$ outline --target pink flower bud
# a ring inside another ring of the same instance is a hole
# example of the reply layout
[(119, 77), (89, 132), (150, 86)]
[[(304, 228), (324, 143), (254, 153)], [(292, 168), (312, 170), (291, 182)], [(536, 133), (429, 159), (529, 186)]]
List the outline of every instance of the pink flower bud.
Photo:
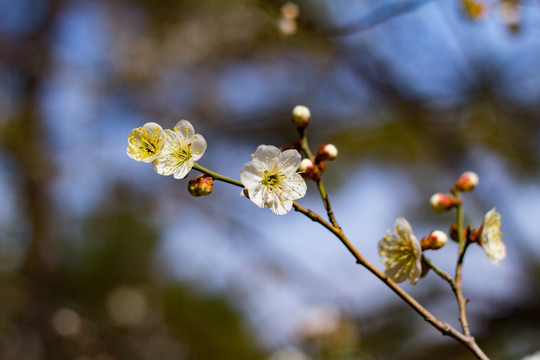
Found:
[(305, 172), (313, 170), (313, 169), (315, 166), (314, 162), (310, 159), (306, 158), (304, 158), (301, 162), (298, 169), (299, 172)]
[(311, 114), (309, 109), (305, 106), (301, 105), (298, 105), (293, 109), (292, 114), (292, 120), (296, 127), (300, 129), (305, 129), (308, 125), (311, 118)]
[(203, 174), (193, 179), (189, 180), (188, 185), (188, 190), (191, 195), (195, 197), (206, 196), (212, 193), (213, 187), (213, 178)]
[(456, 189), (463, 192), (464, 191), (470, 191), (474, 189), (477, 185), (479, 181), (478, 175), (471, 171), (470, 171), (462, 173), (457, 180), (455, 185)]
[(441, 193), (437, 193), (432, 195), (430, 199), (430, 203), (432, 208), (435, 212), (440, 213), (447, 211), (451, 209), (459, 204), (459, 202), (454, 196), (450, 194)]
[(445, 232), (438, 230), (436, 230), (431, 232), (428, 236), (429, 237), (425, 237), (421, 240), (421, 244), (422, 250), (426, 250), (430, 249), (434, 250), (442, 248), (446, 243), (448, 239), (448, 237)]
[(303, 178), (306, 179), (312, 179), (316, 180), (320, 179), (321, 173), (318, 166), (310, 159), (306, 158), (301, 161), (299, 168), (298, 169), (298, 170)]
[(316, 161), (331, 161), (336, 159), (338, 155), (338, 149), (332, 144), (326, 144), (319, 147), (319, 148), (316, 154)]

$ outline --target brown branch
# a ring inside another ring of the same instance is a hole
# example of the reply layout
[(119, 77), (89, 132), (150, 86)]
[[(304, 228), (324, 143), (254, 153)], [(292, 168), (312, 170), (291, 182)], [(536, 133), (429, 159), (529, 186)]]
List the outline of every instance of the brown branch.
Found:
[(459, 317), (464, 334), (470, 336), (470, 330), (467, 318), (466, 311), (466, 305), (468, 301), (463, 295), (462, 290), (462, 267), (465, 251), (469, 243), (467, 241), (464, 246), (460, 250), (456, 267), (455, 278), (455, 290), (454, 290), (459, 309)]
[(336, 228), (340, 228), (339, 224), (335, 218), (333, 211), (330, 204), (329, 198), (323, 185), (322, 180), (318, 180), (317, 182), (317, 186), (325, 208), (328, 217), (332, 225)]
[(467, 301), (464, 297), (462, 291), (462, 268), (465, 252), (469, 244), (468, 238), (464, 236), (464, 226), (463, 203), (460, 196), (460, 192), (455, 187), (450, 189), (450, 191), (458, 201), (458, 205), (456, 206), (457, 228), (459, 248), (458, 258), (456, 267), (454, 283), (455, 283), (454, 291), (458, 305), (459, 311), (459, 319), (461, 324), (462, 330), (465, 335), (470, 336), (470, 328), (468, 322), (466, 311), (466, 307)]

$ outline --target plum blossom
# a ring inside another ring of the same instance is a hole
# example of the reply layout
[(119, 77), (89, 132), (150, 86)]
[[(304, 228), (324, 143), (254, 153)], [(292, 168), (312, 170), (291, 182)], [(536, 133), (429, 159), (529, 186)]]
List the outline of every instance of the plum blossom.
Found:
[(297, 150), (288, 150), (281, 152), (277, 147), (270, 145), (260, 145), (252, 156), (253, 160), (245, 164), (240, 173), (240, 178), (250, 200), (261, 208), (267, 206), (270, 210), (276, 214), (281, 215), (288, 213), (292, 207), (293, 201), (304, 196), (307, 189), (306, 183), (297, 171), (300, 164), (301, 157)]
[(506, 256), (506, 248), (502, 240), (502, 235), (500, 218), (501, 218), (500, 214), (496, 212), (495, 208), (493, 208), (485, 214), (482, 226), (482, 232), (480, 236), (480, 244), (491, 262), (496, 265)]
[(387, 235), (382, 238), (379, 243), (379, 253), (385, 265), (385, 273), (393, 280), (397, 282), (401, 282), (408, 278), (410, 283), (414, 285), (420, 278), (422, 271), (421, 259), (422, 255), (422, 251), (421, 246), (413, 232), (411, 227), (407, 220), (400, 216), (395, 223), (396, 230), (393, 233), (389, 230)]
[(166, 134), (160, 125), (154, 122), (149, 122), (140, 127), (136, 128), (131, 131), (128, 137), (128, 146), (126, 151), (128, 156), (134, 160), (148, 163), (153, 161), (160, 155), (164, 148), (165, 142)]
[(193, 126), (188, 120), (180, 120), (172, 130), (166, 129), (166, 145), (162, 153), (153, 163), (154, 168), (157, 173), (167, 176), (170, 175), (177, 179), (181, 179), (185, 178), (193, 166), (195, 162), (201, 158), (206, 150), (207, 144), (203, 136), (195, 133)]

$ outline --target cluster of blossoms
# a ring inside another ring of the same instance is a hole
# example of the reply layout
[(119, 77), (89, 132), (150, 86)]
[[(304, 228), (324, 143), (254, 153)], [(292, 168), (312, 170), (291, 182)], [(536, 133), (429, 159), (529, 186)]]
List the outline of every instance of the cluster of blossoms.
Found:
[(192, 125), (186, 120), (180, 120), (172, 130), (168, 129), (164, 130), (159, 124), (152, 122), (147, 123), (143, 126), (132, 130), (128, 137), (127, 155), (131, 158), (135, 160), (153, 164), (154, 170), (159, 174), (168, 176), (172, 175), (177, 179), (181, 179), (185, 178), (193, 166), (195, 162), (201, 158), (206, 150), (207, 144), (203, 136), (196, 134)]
[[(448, 237), (443, 231), (437, 230), (433, 231), (419, 242), (414, 234), (410, 225), (405, 218), (400, 217), (396, 220), (394, 232), (390, 232), (379, 241), (379, 253), (384, 263), (386, 275), (396, 282), (401, 282), (408, 278), (411, 284), (416, 284), (420, 278), (426, 274), (428, 268), (423, 259), (423, 252), (427, 250), (436, 250), (441, 248), (446, 244)], [(482, 247), (490, 261), (497, 265), (506, 255), (506, 249), (502, 237), (500, 214), (493, 208), (485, 214), (482, 224), (479, 228), (464, 230), (463, 237), (467, 243), (477, 243)], [(429, 201), (434, 211), (440, 213), (461, 206), (463, 200), (454, 195), (459, 192), (470, 191), (478, 184), (478, 176), (472, 172), (465, 172), (458, 179), (450, 194), (440, 193), (434, 194)], [(450, 238), (459, 242), (459, 236), (455, 231), (451, 231)], [(456, 224), (451, 228), (455, 230)]]
[[(240, 178), (244, 189), (243, 193), (260, 208), (267, 207), (273, 212), (279, 215), (287, 214), (291, 209), (293, 201), (304, 196), (307, 189), (305, 181), (297, 171), (301, 161), (301, 156), (297, 150), (291, 149), (282, 152), (274, 146), (261, 144), (252, 156), (252, 160), (244, 165), (240, 173)], [(191, 123), (186, 120), (180, 120), (173, 129), (163, 129), (159, 124), (152, 122), (147, 123), (143, 126), (132, 130), (128, 137), (127, 155), (135, 160), (153, 164), (154, 169), (158, 174), (167, 176), (172, 174), (175, 179), (184, 179), (194, 166), (196, 161), (200, 160), (206, 150), (207, 144), (203, 136), (196, 133)], [(189, 181), (188, 190), (194, 196), (203, 196), (208, 195), (212, 192), (213, 180), (211, 176), (202, 175)]]

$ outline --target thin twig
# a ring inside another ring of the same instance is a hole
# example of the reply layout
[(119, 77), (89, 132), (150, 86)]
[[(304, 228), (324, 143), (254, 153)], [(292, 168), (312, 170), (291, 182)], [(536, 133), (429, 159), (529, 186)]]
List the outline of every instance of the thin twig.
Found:
[(203, 173), (212, 177), (216, 180), (218, 180), (234, 185), (241, 187), (244, 187), (242, 183), (240, 181), (226, 177), (207, 169), (200, 165), (196, 163), (193, 166), (193, 168)]
[(316, 183), (326, 211), (329, 219), (333, 226), (337, 228), (341, 228), (340, 227), (335, 217), (333, 211), (330, 204), (329, 198), (323, 185), (322, 180), (318, 180)]
[(448, 282), (451, 287), (454, 292), (455, 290), (455, 285), (454, 281), (450, 275), (437, 267), (426, 257), (422, 254), (422, 260), (438, 275), (443, 279)]
[(455, 292), (460, 314), (459, 317), (462, 327), (464, 335), (470, 335), (470, 330), (467, 318), (466, 311), (466, 305), (468, 301), (463, 295), (462, 290), (462, 271), (463, 259), (469, 242), (466, 242), (463, 248), (460, 250), (456, 267), (455, 278), (455, 284), (456, 290)]
[(470, 329), (467, 318), (466, 309), (467, 299), (464, 298), (462, 291), (462, 268), (464, 256), (469, 243), (468, 242), (463, 233), (464, 229), (464, 221), (462, 200), (460, 202), (460, 192), (454, 188), (450, 191), (458, 200), (458, 204), (456, 207), (457, 227), (459, 248), (458, 258), (456, 266), (455, 277), (454, 281), (455, 285), (455, 289), (454, 290), (459, 310), (459, 319), (461, 324), (462, 330), (465, 335), (470, 336)]
[[(320, 178), (316, 180), (318, 190), (324, 205), (329, 220), (334, 227), (339, 228), (340, 227), (333, 213), (330, 203), (329, 198), (327, 194), (321, 179)], [(307, 134), (305, 129), (299, 129), (300, 138), (300, 142), (302, 150), (307, 157), (313, 161), (315, 161), (313, 154), (308, 143)]]

